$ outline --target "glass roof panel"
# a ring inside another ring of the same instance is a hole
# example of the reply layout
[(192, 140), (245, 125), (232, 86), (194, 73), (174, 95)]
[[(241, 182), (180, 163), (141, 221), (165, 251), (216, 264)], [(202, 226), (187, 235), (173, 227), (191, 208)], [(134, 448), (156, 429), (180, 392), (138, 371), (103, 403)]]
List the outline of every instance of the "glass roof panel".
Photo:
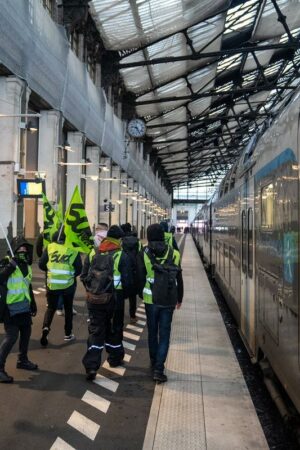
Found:
[(182, 29), (187, 28), (213, 15), (230, 4), (228, 0), (200, 0), (190, 0), (188, 3), (181, 0), (155, 0), (139, 1), (121, 0), (112, 2), (111, 0), (91, 0), (89, 3), (91, 13), (100, 32), (107, 49), (116, 50), (135, 48), (151, 43), (161, 38), (174, 33)]
[[(283, 35), (285, 32), (283, 25), (278, 21), (278, 16), (273, 4), (271, 0), (267, 0), (266, 4), (263, 11), (261, 18), (256, 28), (252, 38), (254, 41), (272, 38)], [(277, 4), (283, 14), (286, 18), (287, 24), (291, 30), (300, 27), (300, 17), (299, 10), (300, 6), (298, 1), (292, 0), (277, 0)]]
[(228, 12), (226, 21), (225, 28), (226, 29), (224, 34), (227, 34), (249, 28), (253, 25), (257, 13), (257, 9), (259, 4), (257, 0), (249, 0), (240, 4), (233, 8)]

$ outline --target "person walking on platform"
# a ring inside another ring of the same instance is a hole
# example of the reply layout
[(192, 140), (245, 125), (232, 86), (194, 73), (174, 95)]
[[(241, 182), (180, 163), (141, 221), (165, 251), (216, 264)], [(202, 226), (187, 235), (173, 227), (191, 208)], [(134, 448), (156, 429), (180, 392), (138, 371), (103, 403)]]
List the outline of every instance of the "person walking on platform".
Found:
[(32, 275), (32, 267), (31, 269), (33, 248), (23, 237), (13, 238), (11, 245), (14, 257), (7, 257), (2, 260), (0, 264), (1, 305), (1, 319), (4, 323), (5, 335), (0, 347), (0, 382), (5, 383), (13, 383), (13, 377), (9, 376), (5, 371), (5, 366), (6, 360), (20, 334), (17, 368), (28, 370), (37, 370), (38, 366), (30, 361), (27, 356), (31, 332), (32, 321), (31, 317), (36, 315), (37, 309), (31, 285)]
[(47, 249), (45, 249), (39, 261), (39, 268), (47, 273), (47, 308), (44, 316), (42, 334), (40, 341), (41, 345), (45, 347), (48, 345), (48, 335), (50, 331), (50, 327), (58, 304), (59, 299), (62, 295), (63, 299), (65, 312), (65, 334), (64, 341), (71, 341), (76, 337), (72, 334), (73, 316), (73, 301), (76, 289), (76, 277), (82, 272), (82, 264), (80, 254), (75, 250), (69, 248), (64, 245), (65, 239), (65, 235), (63, 231), (59, 235), (59, 231), (53, 235), (53, 242), (48, 245)]
[(147, 232), (148, 245), (138, 254), (138, 266), (139, 294), (145, 304), (148, 332), (148, 342), (151, 365), (153, 372), (153, 380), (160, 383), (167, 381), (167, 377), (164, 373), (164, 364), (168, 353), (171, 329), (171, 325), (174, 309), (180, 309), (183, 297), (183, 285), (182, 272), (180, 266), (180, 253), (166, 244), (163, 228), (158, 224), (153, 224), (148, 227)]
[(122, 288), (122, 277), (126, 276), (126, 270), (130, 269), (127, 258), (121, 248), (121, 240), (125, 234), (119, 226), (113, 225), (108, 230), (107, 237), (102, 241), (98, 250), (92, 252), (85, 260), (81, 278), (87, 292), (87, 304), (89, 315), (89, 335), (87, 343), (87, 351), (84, 356), (82, 361), (85, 368), (88, 380), (94, 379), (101, 364), (101, 356), (104, 345), (108, 354), (108, 361), (111, 367), (116, 367), (122, 363), (124, 356), (124, 350), (122, 342), (123, 336), (124, 308), (124, 296)]
[(162, 221), (161, 223), (160, 221), (160, 226), (161, 226), (164, 232), (164, 239), (166, 244), (178, 251), (179, 251), (176, 240), (175, 239), (173, 233), (168, 231), (168, 224), (166, 221)]
[(121, 227), (125, 234), (124, 238), (122, 240), (122, 248), (124, 252), (128, 255), (128, 260), (131, 266), (132, 280), (125, 279), (123, 283), (124, 299), (129, 298), (129, 314), (131, 323), (137, 323), (136, 311), (136, 307), (137, 303), (136, 297), (138, 293), (137, 266), (137, 256), (142, 247), (141, 243), (136, 234), (132, 232), (131, 226), (130, 222), (125, 224), (121, 225)]

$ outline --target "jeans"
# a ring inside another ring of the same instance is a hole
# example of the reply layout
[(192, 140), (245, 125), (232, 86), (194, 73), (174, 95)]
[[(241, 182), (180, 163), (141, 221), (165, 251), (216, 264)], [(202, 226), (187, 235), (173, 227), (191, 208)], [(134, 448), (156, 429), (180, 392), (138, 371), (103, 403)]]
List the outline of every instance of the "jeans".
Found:
[(20, 324), (4, 323), (4, 326), (6, 334), (1, 344), (0, 349), (0, 370), (4, 369), (7, 357), (17, 340), (20, 333), (19, 348), (19, 353), (18, 360), (23, 361), (23, 362), (28, 360), (27, 354), (28, 350), (29, 342), (31, 334), (31, 320), (30, 317), (26, 323)]
[(57, 310), (63, 310), (64, 306), (64, 300), (62, 295), (60, 295), (58, 301), (57, 306)]
[(173, 307), (162, 307), (152, 304), (145, 304), (146, 316), (147, 316), (148, 338), (148, 344), (151, 363), (155, 371), (163, 373), (164, 369), (164, 365), (168, 353), (173, 313), (175, 308)]
[(63, 297), (63, 301), (65, 312), (65, 334), (66, 336), (70, 335), (72, 331), (73, 317), (73, 300), (75, 293), (75, 288), (73, 287), (65, 290), (55, 291), (48, 290), (47, 295), (47, 309), (45, 313), (43, 324), (43, 328), (46, 327), (50, 329), (51, 324), (56, 310), (58, 305), (58, 302), (61, 296)]

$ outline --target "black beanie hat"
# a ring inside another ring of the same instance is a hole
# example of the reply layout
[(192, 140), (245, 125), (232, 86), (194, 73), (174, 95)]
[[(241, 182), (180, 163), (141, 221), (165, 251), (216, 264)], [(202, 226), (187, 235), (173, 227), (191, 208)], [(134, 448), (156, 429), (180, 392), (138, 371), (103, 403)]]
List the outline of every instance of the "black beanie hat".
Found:
[(125, 235), (122, 229), (117, 225), (112, 225), (109, 229), (107, 233), (107, 237), (113, 238), (116, 239), (120, 239), (124, 237)]
[(148, 241), (164, 241), (164, 231), (160, 225), (158, 224), (153, 224), (147, 227), (147, 237)]

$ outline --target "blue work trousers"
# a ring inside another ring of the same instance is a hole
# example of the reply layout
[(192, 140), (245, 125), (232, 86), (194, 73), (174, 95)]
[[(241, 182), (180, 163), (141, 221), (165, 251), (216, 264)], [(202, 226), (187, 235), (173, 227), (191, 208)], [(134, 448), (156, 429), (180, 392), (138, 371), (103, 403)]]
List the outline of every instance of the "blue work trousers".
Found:
[(152, 304), (145, 304), (148, 332), (148, 344), (151, 363), (154, 370), (162, 374), (164, 370), (164, 365), (168, 353), (171, 329), (171, 325), (174, 309), (174, 307), (162, 307)]

